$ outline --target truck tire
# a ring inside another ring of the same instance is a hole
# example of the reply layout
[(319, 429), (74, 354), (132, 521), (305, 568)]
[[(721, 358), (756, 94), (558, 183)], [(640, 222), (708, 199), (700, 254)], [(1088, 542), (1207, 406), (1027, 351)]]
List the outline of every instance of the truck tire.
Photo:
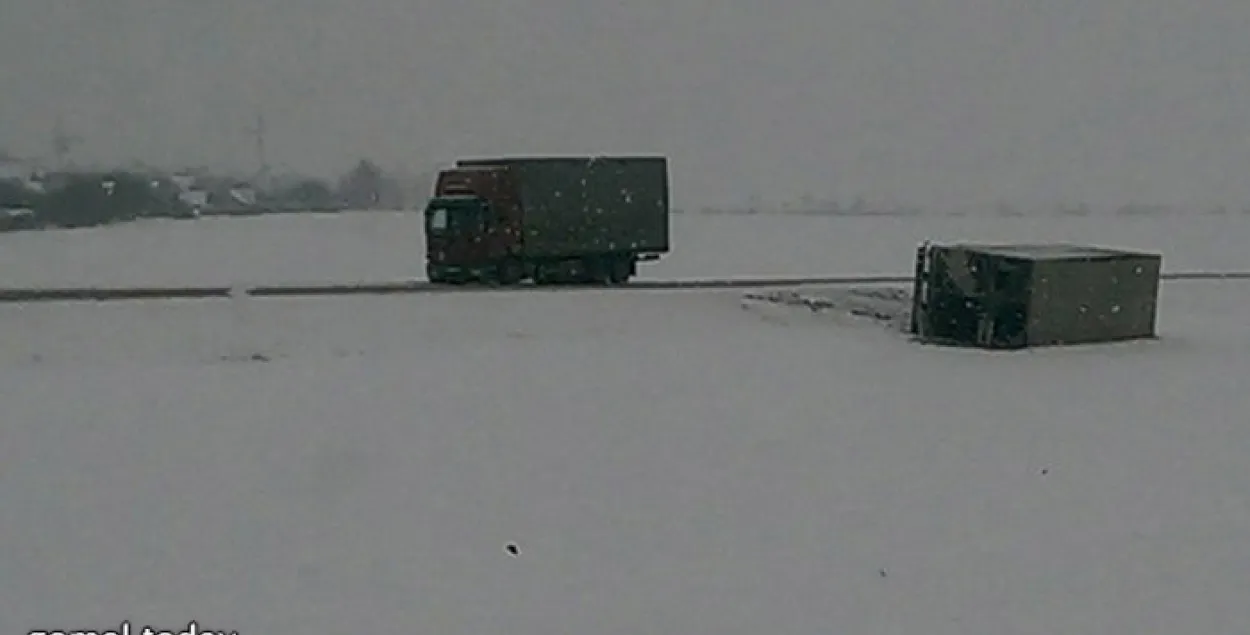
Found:
[[(628, 278), (629, 269), (627, 260), (622, 266), (621, 259), (609, 256), (593, 258), (587, 258), (581, 262), (582, 275), (576, 281), (582, 284), (601, 285), (609, 285), (616, 284)], [(619, 277), (624, 274), (624, 278)]]
[(634, 272), (634, 264), (632, 258), (626, 257), (614, 259), (609, 263), (608, 282), (611, 284), (624, 284), (631, 278)]
[(592, 285), (603, 284), (607, 283), (609, 263), (605, 259), (599, 258), (583, 258), (577, 265), (578, 274), (572, 282), (582, 285)]
[(536, 286), (545, 286), (551, 283), (551, 279), (548, 272), (543, 265), (539, 264), (534, 267), (532, 274), (532, 280)]
[(441, 269), (432, 265), (427, 265), (427, 280), (433, 284), (447, 284), (447, 279), (443, 275)]
[(496, 276), (500, 285), (505, 286), (514, 286), (520, 283), (524, 279), (525, 275), (524, 269), (522, 263), (515, 259), (510, 258), (498, 263), (496, 270)]

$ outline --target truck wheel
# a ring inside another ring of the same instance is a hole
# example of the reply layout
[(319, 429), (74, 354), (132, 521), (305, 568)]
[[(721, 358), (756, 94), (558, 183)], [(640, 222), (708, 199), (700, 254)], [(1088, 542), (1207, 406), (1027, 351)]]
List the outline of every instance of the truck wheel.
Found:
[(584, 284), (601, 285), (615, 284), (614, 273), (617, 267), (615, 259), (607, 257), (586, 259), (581, 262), (582, 275), (577, 281)]
[(441, 269), (433, 266), (427, 266), (427, 280), (433, 284), (443, 284), (447, 283), (447, 279), (442, 274)]
[(609, 267), (608, 281), (612, 284), (622, 284), (628, 281), (633, 273), (633, 264), (631, 260), (626, 258), (621, 258), (612, 260)]
[(524, 271), (522, 263), (514, 259), (507, 259), (498, 264), (496, 275), (500, 284), (504, 286), (513, 286), (518, 284), (524, 279)]
[(544, 286), (550, 284), (551, 280), (543, 265), (535, 265), (532, 275), (532, 280), (536, 286)]

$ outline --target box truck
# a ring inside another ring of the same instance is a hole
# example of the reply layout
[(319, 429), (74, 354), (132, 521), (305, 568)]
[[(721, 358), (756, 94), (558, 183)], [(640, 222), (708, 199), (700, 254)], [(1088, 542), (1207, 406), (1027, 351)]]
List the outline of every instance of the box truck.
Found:
[(669, 251), (669, 189), (667, 159), (655, 156), (597, 156), (589, 157), (518, 157), (463, 159), (438, 174), (433, 193), (424, 210), (428, 280), (435, 283), (463, 284), (473, 282), (513, 286), (528, 280), (536, 284), (569, 283), (624, 283), (637, 273), (638, 262), (656, 260)]

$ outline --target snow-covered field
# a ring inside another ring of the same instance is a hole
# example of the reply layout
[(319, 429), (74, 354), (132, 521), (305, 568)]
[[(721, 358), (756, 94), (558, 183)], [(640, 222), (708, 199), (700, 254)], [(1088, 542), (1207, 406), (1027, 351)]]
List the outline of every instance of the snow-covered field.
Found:
[[(414, 212), (200, 219), (196, 221), (151, 221), (104, 228), (0, 235), (0, 286), (181, 285), (215, 285), (387, 281), (424, 278), (424, 240), (420, 215)], [(660, 262), (642, 265), (644, 279), (727, 276), (893, 274), (910, 272), (913, 250), (921, 240), (1072, 241), (1162, 251), (1168, 270), (1250, 270), (1250, 214), (1178, 216), (998, 217), (836, 217), (675, 215), (672, 228), (672, 253)]]
[[(745, 306), (738, 292), (493, 293), (361, 298), (0, 306), (0, 634), (51, 628), (106, 630), (126, 620), (177, 629), (196, 619), (203, 627), (266, 635), (368, 633), (777, 635), (818, 633), (1227, 635), (1250, 623), (1250, 472), (1248, 284), (1179, 282), (1163, 285), (1159, 341), (1000, 354), (917, 346), (874, 324), (779, 307)], [(419, 236), (395, 237), (405, 218), (309, 220), (286, 237), (272, 219), (212, 227), (196, 240), (191, 223), (161, 226), (147, 239), (140, 226), (3, 239), (4, 283), (181, 283), (401, 277), (404, 263), (420, 263)], [(941, 229), (937, 220), (869, 219), (691, 218), (677, 225), (675, 255), (653, 275), (905, 272), (915, 240)], [(1232, 247), (1250, 236), (1250, 220), (1157, 219), (1000, 221), (978, 236), (1030, 240), (1065, 237), (1163, 249), (1171, 269), (1250, 268), (1250, 258)], [(941, 238), (963, 237), (965, 219), (943, 219)], [(212, 276), (207, 253), (230, 250)], [(11, 249), (30, 250), (15, 270)]]

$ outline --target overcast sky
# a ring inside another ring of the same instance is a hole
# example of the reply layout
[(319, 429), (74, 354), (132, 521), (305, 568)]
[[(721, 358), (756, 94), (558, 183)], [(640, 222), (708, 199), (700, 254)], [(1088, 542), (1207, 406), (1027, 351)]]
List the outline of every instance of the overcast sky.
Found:
[(18, 154), (48, 154), (50, 132), (58, 115), (82, 138), (76, 158), (255, 166), (253, 145), (246, 132), (259, 111), (268, 116), (270, 161), (278, 166), (324, 174), (339, 173), (360, 155), (419, 171), (460, 155), (512, 153), (657, 152), (670, 155), (677, 201), (690, 205), (830, 196), (867, 198), (948, 207), (1007, 199), (1024, 205), (1083, 200), (1095, 205), (1143, 202), (1250, 205), (1250, 2), (1243, 0), (335, 0), (1, 0), (0, 5), (0, 147)]

